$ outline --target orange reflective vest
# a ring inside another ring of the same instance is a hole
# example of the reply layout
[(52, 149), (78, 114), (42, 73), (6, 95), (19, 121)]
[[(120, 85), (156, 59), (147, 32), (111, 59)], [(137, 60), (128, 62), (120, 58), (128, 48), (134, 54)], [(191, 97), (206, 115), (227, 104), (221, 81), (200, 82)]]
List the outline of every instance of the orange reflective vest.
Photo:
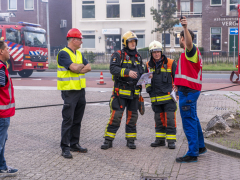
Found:
[(5, 65), (1, 62), (0, 63), (0, 70), (3, 67), (5, 67), (5, 73), (8, 79), (7, 83), (4, 87), (0, 87), (0, 118), (7, 118), (13, 116), (15, 113), (15, 106), (14, 91), (11, 78), (10, 79), (9, 73)]
[(200, 52), (197, 47), (198, 61), (197, 63), (190, 62), (192, 61), (187, 60), (186, 56), (185, 51), (182, 53), (180, 57), (178, 62), (176, 71), (175, 75), (174, 84), (177, 86), (185, 86), (196, 90), (201, 91), (202, 85), (202, 57)]

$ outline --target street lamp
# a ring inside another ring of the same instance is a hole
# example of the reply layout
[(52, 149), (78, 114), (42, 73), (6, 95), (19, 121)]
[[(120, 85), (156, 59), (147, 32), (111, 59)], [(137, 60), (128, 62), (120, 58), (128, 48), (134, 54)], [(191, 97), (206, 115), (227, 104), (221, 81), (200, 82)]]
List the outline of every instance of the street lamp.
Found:
[(41, 1), (46, 3), (47, 20), (47, 37), (48, 45), (47, 43), (48, 51), (48, 61), (50, 61), (50, 56), (51, 58), (50, 53), (50, 38), (49, 23), (49, 11), (48, 4), (48, 0), (43, 0)]

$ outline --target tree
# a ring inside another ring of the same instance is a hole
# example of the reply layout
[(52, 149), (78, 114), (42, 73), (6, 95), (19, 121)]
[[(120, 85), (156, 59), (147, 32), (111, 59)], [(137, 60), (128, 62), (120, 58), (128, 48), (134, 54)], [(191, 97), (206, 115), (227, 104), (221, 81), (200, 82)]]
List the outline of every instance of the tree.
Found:
[(161, 8), (158, 10), (151, 7), (151, 15), (153, 15), (153, 19), (156, 23), (157, 21), (157, 28), (156, 28), (150, 32), (152, 33), (154, 32), (158, 32), (163, 33), (164, 49), (165, 52), (165, 44), (166, 46), (165, 39), (165, 34), (168, 29), (168, 31), (170, 34), (173, 29), (174, 25), (179, 24), (179, 20), (172, 16), (177, 12), (176, 0), (161, 0)]

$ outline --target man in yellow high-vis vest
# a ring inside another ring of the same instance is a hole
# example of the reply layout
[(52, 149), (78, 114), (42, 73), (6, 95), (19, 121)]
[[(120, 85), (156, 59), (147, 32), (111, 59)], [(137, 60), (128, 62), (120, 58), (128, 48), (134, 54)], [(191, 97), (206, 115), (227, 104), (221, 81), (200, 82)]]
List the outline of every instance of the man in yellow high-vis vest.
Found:
[(86, 84), (85, 73), (91, 71), (91, 67), (78, 49), (81, 47), (82, 41), (82, 33), (78, 29), (74, 28), (68, 31), (67, 36), (68, 45), (60, 51), (57, 57), (58, 66), (57, 77), (57, 86), (58, 90), (61, 90), (61, 96), (64, 101), (64, 105), (62, 111), (62, 116), (63, 118), (61, 132), (61, 140), (62, 156), (65, 158), (72, 158), (70, 151), (75, 151), (85, 153), (87, 152), (87, 149), (80, 146), (79, 144), (81, 123), (83, 116), (86, 104), (85, 93)]

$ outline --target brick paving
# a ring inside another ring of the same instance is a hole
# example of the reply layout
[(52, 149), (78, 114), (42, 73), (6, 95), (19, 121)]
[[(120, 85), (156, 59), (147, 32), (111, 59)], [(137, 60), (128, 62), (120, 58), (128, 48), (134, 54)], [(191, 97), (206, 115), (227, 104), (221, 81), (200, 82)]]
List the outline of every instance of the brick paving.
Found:
[[(121, 126), (113, 143), (113, 148), (106, 150), (101, 150), (100, 147), (103, 142), (103, 136), (106, 124), (107, 124), (110, 110), (107, 103), (95, 104), (87, 104), (82, 124), (80, 144), (84, 147), (88, 147), (88, 153), (84, 154), (73, 152), (73, 159), (64, 159), (61, 155), (60, 143), (61, 115), (62, 106), (40, 108), (27, 110), (17, 110), (15, 116), (11, 118), (11, 124), (9, 130), (9, 138), (6, 145), (5, 157), (8, 165), (19, 169), (19, 174), (13, 178), (2, 178), (7, 180), (14, 179), (24, 180), (27, 179), (45, 179), (102, 180), (140, 180), (140, 176), (163, 177), (167, 177), (172, 180), (177, 179), (181, 180), (202, 179), (216, 180), (223, 179), (238, 180), (240, 175), (240, 159), (235, 158), (223, 155), (210, 150), (205, 154), (200, 156), (198, 163), (180, 164), (175, 162), (175, 157), (182, 156), (187, 152), (187, 142), (181, 126), (181, 119), (178, 110), (177, 115), (177, 141), (175, 150), (170, 150), (166, 147), (161, 147), (153, 148), (149, 145), (155, 140), (154, 121), (154, 115), (149, 102), (149, 99), (145, 99), (146, 103), (146, 111), (144, 116), (139, 115), (139, 119), (137, 125), (138, 134), (136, 143), (137, 149), (133, 150), (126, 148), (125, 131), (125, 114), (123, 118)], [(221, 93), (210, 93), (200, 96), (198, 103), (198, 115), (203, 128), (212, 116), (217, 114), (221, 114), (228, 111), (235, 111), (240, 106), (234, 99), (240, 102), (240, 97), (227, 91), (228, 97)], [(51, 104), (59, 104), (63, 103), (61, 99), (60, 92), (55, 90), (27, 90), (15, 89), (15, 95), (17, 108)], [(101, 91), (86, 91), (87, 102), (109, 100), (111, 92), (108, 90)]]

